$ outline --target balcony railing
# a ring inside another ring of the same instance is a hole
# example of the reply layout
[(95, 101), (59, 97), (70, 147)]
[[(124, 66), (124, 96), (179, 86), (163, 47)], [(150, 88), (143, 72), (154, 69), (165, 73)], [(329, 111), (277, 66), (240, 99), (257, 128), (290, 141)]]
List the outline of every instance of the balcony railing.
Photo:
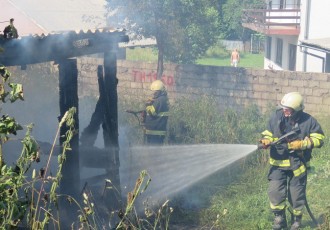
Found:
[(242, 23), (243, 26), (252, 30), (268, 35), (299, 35), (300, 31), (300, 9), (247, 9), (243, 10), (243, 14)]

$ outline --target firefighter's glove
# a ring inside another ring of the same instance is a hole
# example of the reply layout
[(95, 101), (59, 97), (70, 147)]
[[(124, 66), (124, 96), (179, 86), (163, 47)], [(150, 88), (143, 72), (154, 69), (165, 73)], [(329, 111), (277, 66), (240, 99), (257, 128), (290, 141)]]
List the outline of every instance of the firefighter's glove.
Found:
[(270, 146), (271, 142), (271, 140), (264, 138), (259, 141), (261, 144), (260, 148), (265, 149), (266, 149)]
[(146, 103), (144, 104), (147, 106), (149, 106), (153, 104), (153, 99), (149, 99), (151, 98), (147, 99)]
[(288, 149), (291, 150), (302, 150), (311, 149), (312, 147), (312, 142), (310, 138), (306, 137), (305, 138), (304, 140), (296, 140), (288, 143)]

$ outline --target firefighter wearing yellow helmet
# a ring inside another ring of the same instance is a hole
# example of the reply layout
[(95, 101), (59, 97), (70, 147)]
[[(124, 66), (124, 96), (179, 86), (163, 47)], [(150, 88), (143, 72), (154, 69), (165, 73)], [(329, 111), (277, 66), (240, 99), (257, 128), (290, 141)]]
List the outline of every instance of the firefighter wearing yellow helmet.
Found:
[(154, 80), (150, 86), (150, 89), (153, 93), (153, 97), (147, 101), (145, 112), (146, 110), (145, 127), (145, 131), (146, 143), (150, 145), (159, 145), (163, 144), (166, 134), (168, 117), (169, 113), (169, 103), (166, 89), (164, 83), (160, 80)]
[[(292, 216), (290, 230), (300, 229), (301, 225), (301, 221), (304, 207), (307, 203), (306, 198), (307, 170), (309, 167), (311, 157), (312, 149), (322, 147), (324, 138), (324, 134), (320, 125), (315, 118), (303, 111), (304, 107), (304, 103), (302, 95), (298, 92), (291, 92), (284, 95), (280, 103), (280, 107), (270, 117), (267, 130), (262, 132), (263, 137), (260, 141), (265, 149), (270, 149), (270, 170), (268, 176), (269, 183), (268, 194), (271, 209), (274, 214), (273, 230), (287, 229), (287, 224), (285, 212), (287, 205), (286, 201), (289, 201), (288, 207)], [(289, 136), (283, 141), (276, 144), (271, 143), (290, 132), (294, 134)]]

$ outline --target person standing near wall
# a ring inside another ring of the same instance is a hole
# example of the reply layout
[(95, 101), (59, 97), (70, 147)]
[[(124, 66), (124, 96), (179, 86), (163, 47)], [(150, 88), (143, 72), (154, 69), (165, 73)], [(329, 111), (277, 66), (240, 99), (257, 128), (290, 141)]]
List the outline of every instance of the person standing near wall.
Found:
[(146, 114), (144, 126), (145, 128), (145, 132), (146, 144), (153, 145), (163, 145), (167, 130), (167, 124), (169, 113), (169, 102), (166, 89), (163, 82), (161, 80), (157, 80), (151, 83), (150, 89), (153, 93), (153, 97), (147, 100), (146, 105)]
[[(269, 120), (267, 130), (261, 133), (263, 137), (260, 141), (264, 149), (270, 148), (270, 157), (269, 161), (271, 166), (269, 171), (268, 178), (269, 182), (268, 195), (270, 202), (270, 207), (274, 215), (273, 230), (287, 229), (287, 224), (285, 211), (286, 207), (286, 200), (288, 199), (290, 205), (289, 209), (291, 213), (291, 226), (290, 230), (295, 230), (300, 229), (301, 225), (303, 210), (306, 205), (306, 197), (307, 171), (313, 148), (319, 148), (323, 146), (324, 134), (321, 127), (315, 118), (303, 111), (304, 107), (303, 98), (299, 92), (292, 92), (284, 95), (280, 103), (281, 108), (277, 109)], [(272, 145), (270, 144), (291, 131), (295, 134), (287, 137), (285, 141)]]
[(237, 67), (238, 64), (240, 60), (240, 56), (238, 50), (236, 49), (234, 49), (231, 54), (231, 66)]

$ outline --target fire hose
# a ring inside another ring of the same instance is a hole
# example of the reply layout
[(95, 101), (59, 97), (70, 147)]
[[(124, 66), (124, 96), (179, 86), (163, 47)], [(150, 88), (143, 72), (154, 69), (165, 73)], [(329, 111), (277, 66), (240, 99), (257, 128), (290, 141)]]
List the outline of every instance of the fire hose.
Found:
[(126, 112), (134, 115), (137, 119), (140, 126), (143, 126), (143, 124), (145, 121), (145, 114), (146, 116), (145, 112), (146, 114), (145, 110), (136, 111), (130, 110), (126, 110)]
[(144, 124), (146, 116), (146, 111), (144, 110), (135, 111), (131, 110), (126, 110), (126, 112), (134, 115), (138, 121), (140, 127), (141, 126), (143, 129), (143, 142), (145, 145), (146, 141), (146, 138)]
[[(298, 128), (294, 128), (293, 130), (287, 133), (280, 137), (276, 140), (272, 142), (267, 146), (266, 145), (267, 149), (269, 146), (275, 146), (275, 145), (280, 143), (283, 141), (288, 139), (289, 137), (297, 134), (299, 130)], [(319, 227), (320, 226), (318, 222), (312, 212), (309, 206), (307, 199), (306, 192), (305, 195), (305, 206), (308, 213), (314, 224)], [(300, 157), (306, 169), (307, 169), (306, 162), (303, 156), (301, 157)], [(265, 149), (265, 146), (262, 144), (258, 144), (258, 149)], [(292, 211), (291, 210), (290, 213), (292, 217), (293, 215)]]

